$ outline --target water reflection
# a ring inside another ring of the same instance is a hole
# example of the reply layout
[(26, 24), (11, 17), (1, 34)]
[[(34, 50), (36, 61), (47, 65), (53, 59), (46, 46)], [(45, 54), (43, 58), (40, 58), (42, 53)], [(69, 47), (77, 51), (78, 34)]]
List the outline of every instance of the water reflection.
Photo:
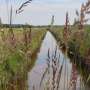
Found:
[[(81, 76), (79, 75), (75, 65), (70, 63), (70, 60), (63, 54), (62, 53), (59, 48), (56, 41), (53, 36), (52, 36), (50, 32), (47, 32), (47, 33), (44, 40), (43, 41), (42, 46), (41, 44), (40, 52), (38, 52), (37, 60), (36, 61), (35, 65), (32, 70), (28, 73), (28, 90), (47, 90), (46, 88), (47, 85), (49, 84), (51, 85), (52, 84), (53, 72), (52, 74), (53, 68), (52, 71), (50, 67), (50, 73), (51, 71), (50, 75), (47, 76), (44, 80), (41, 85), (41, 88), (40, 85), (42, 76), (45, 71), (47, 67), (47, 60), (49, 57), (50, 62), (52, 62), (53, 57), (55, 54), (55, 50), (56, 52), (56, 56), (55, 61), (57, 57), (58, 61), (59, 59), (59, 64), (58, 62), (59, 66), (57, 67), (58, 71), (57, 69), (58, 72), (61, 68), (62, 66), (61, 76), (59, 84), (58, 90), (90, 90), (85, 88), (84, 89), (83, 81), (82, 81), (81, 80)], [(55, 89), (51, 88), (54, 86), (50, 86), (50, 88), (48, 90), (57, 90), (57, 88), (53, 88)], [(50, 77), (50, 83), (46, 83), (44, 82), (47, 82), (47, 78)], [(50, 56), (48, 57), (48, 52), (49, 50), (49, 54)], [(52, 63), (51, 66), (52, 68)], [(59, 72), (56, 74), (57, 75)], [(55, 84), (57, 87), (56, 83)], [(57, 47), (57, 51), (56, 49)], [(82, 83), (81, 85), (81, 81)], [(60, 78), (60, 75), (59, 76)]]

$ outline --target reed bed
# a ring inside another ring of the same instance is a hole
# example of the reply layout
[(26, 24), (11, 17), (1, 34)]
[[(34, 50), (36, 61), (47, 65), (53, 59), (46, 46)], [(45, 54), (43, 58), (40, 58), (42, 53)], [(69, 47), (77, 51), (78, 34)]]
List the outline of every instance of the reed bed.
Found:
[[(35, 61), (34, 62), (31, 58), (32, 56), (36, 51), (39, 47), (42, 41), (44, 36), (45, 36), (46, 30), (31, 30), (31, 28), (25, 28), (27, 29), (15, 30), (13, 31), (15, 39), (14, 46), (10, 43), (9, 39), (7, 39), (8, 34), (8, 30), (6, 31), (7, 30), (2, 31), (4, 32), (4, 36), (5, 40), (2, 39), (4, 38), (0, 35), (1, 38), (0, 43), (1, 41), (0, 46), (0, 89), (3, 90), (26, 90), (24, 83), (27, 77), (27, 73), (28, 71), (33, 65)], [(27, 32), (23, 34), (23, 31), (26, 30)], [(1, 32), (0, 32), (1, 35), (3, 33)], [(18, 87), (21, 86), (22, 88)]]
[[(80, 11), (76, 10), (76, 16), (74, 24), (72, 25), (69, 24), (69, 18), (70, 18), (67, 12), (66, 17), (66, 21), (64, 26), (61, 26), (64, 28), (60, 29), (59, 29), (55, 31), (55, 29), (51, 31), (56, 38), (58, 42), (59, 41), (60, 48), (63, 48), (65, 45), (67, 48), (67, 53), (70, 54), (68, 55), (72, 57), (73, 55), (73, 59), (71, 61), (75, 63), (76, 61), (77, 63), (76, 62), (77, 66), (78, 68), (79, 66), (79, 71), (80, 71), (84, 72), (80, 74), (85, 77), (82, 78), (85, 78), (85, 83), (89, 77), (90, 73), (89, 71), (88, 73), (90, 66), (90, 50), (89, 52), (90, 46), (89, 40), (90, 38), (90, 29), (89, 25), (85, 25), (85, 24), (89, 19), (85, 17), (90, 14), (90, 1), (88, 0), (87, 2), (81, 5)], [(88, 82), (88, 84), (90, 84), (89, 81), (90, 83), (90, 79)], [(69, 26), (69, 31), (68, 29)], [(70, 38), (67, 38), (68, 37)]]

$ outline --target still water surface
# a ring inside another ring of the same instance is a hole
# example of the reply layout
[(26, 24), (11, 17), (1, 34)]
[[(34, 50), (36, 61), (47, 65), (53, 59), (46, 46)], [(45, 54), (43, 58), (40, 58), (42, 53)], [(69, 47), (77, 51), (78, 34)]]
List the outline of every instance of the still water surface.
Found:
[[(49, 49), (50, 57), (51, 57), (55, 54), (56, 46), (57, 48), (57, 57), (59, 57), (60, 65), (59, 65), (60, 67), (63, 61), (64, 58), (64, 63), (61, 75), (61, 77), (59, 85), (59, 90), (89, 90), (89, 89), (84, 87), (83, 81), (81, 81), (81, 76), (79, 75), (75, 65), (71, 63), (68, 57), (62, 53), (62, 52), (59, 48), (55, 39), (51, 33), (49, 32), (48, 31), (43, 41), (40, 49), (37, 55), (37, 59), (35, 64), (31, 71), (28, 74), (28, 90), (46, 90), (45, 88), (45, 84), (44, 82), (40, 88), (40, 84), (41, 78), (47, 66), (48, 51)], [(43, 82), (47, 81), (46, 80), (45, 78)], [(51, 88), (50, 90), (52, 90)], [(56, 90), (55, 88), (54, 90)], [(52, 75), (51, 76), (52, 78)]]

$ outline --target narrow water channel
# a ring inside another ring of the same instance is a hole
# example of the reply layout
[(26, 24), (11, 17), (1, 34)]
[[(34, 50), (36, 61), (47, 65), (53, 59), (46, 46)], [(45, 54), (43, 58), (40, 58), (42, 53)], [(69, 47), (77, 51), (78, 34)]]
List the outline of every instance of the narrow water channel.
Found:
[[(47, 32), (47, 33), (42, 43), (40, 50), (37, 55), (37, 59), (35, 64), (31, 71), (28, 74), (28, 90), (56, 90), (58, 89), (53, 88), (55, 89), (46, 89), (46, 83), (45, 83), (47, 80), (47, 76), (42, 83), (41, 87), (40, 85), (41, 79), (45, 70), (47, 66), (48, 50), (51, 58), (55, 53), (56, 50), (57, 54), (56, 52), (57, 55), (56, 55), (59, 59), (59, 64), (58, 68), (62, 66), (62, 64), (63, 60), (64, 60), (62, 72), (61, 71), (61, 76), (59, 84), (59, 88), (58, 90), (89, 90), (88, 88), (84, 87), (83, 81), (81, 81), (81, 76), (79, 75), (77, 69), (76, 71), (76, 66), (74, 64), (70, 63), (70, 61), (68, 57), (62, 53), (62, 52), (59, 48), (55, 39), (50, 32)], [(53, 75), (49, 76), (52, 77), (52, 76)], [(57, 51), (56, 49), (57, 47)]]

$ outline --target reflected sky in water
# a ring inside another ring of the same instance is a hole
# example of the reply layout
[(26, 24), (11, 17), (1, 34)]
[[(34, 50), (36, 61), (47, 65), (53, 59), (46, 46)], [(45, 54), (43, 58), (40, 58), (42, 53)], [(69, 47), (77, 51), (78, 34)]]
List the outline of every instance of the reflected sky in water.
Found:
[[(76, 86), (76, 90), (80, 90), (80, 75), (78, 75), (78, 74), (76, 68), (74, 67), (73, 66), (70, 62), (71, 61), (67, 58), (68, 57), (64, 55), (60, 50), (55, 39), (50, 32), (47, 32), (47, 33), (44, 40), (43, 41), (40, 49), (38, 53), (37, 58), (35, 65), (32, 70), (28, 73), (28, 87), (29, 89), (27, 90), (33, 90), (33, 86), (35, 89), (36, 90), (44, 90), (44, 85), (43, 85), (40, 87), (39, 87), (42, 75), (45, 70), (47, 66), (48, 51), (49, 48), (50, 50), (50, 57), (55, 54), (56, 47), (57, 45), (57, 56), (58, 58), (60, 54), (60, 59), (59, 57), (60, 63), (60, 67), (64, 58), (64, 61), (65, 59), (64, 64), (61, 76), (60, 85), (59, 84), (60, 88), (58, 89), (62, 90), (67, 90), (67, 85), (65, 85), (65, 89), (64, 88), (64, 78), (66, 78), (67, 80), (67, 76), (68, 74), (68, 85), (70, 84), (71, 76), (72, 75), (73, 75), (72, 71), (73, 72), (73, 70), (76, 70), (76, 71), (74, 71), (75, 72), (77, 73), (76, 77), (77, 81)], [(66, 72), (67, 72), (65, 76), (65, 64), (67, 68), (66, 67)], [(72, 76), (72, 78), (75, 77), (75, 76)], [(87, 90), (85, 89), (83, 88), (83, 90)], [(73, 89), (68, 89), (71, 90)]]

